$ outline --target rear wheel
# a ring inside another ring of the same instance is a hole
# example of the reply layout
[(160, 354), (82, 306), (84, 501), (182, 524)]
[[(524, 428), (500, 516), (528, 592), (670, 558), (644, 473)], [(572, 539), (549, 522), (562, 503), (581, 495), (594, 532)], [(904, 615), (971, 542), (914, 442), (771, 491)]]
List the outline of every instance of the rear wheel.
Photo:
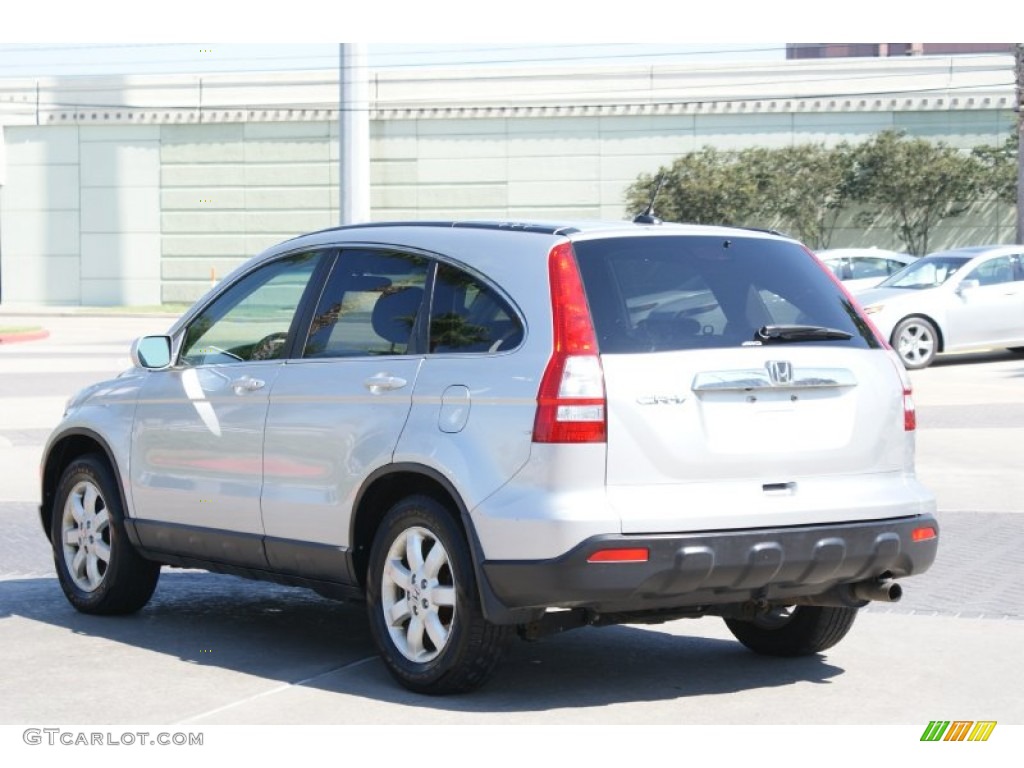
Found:
[(491, 624), (482, 616), (471, 558), (465, 536), (447, 509), (433, 498), (414, 495), (397, 503), (386, 515), (374, 539), (367, 579), (367, 596), (371, 633), (390, 673), (404, 686), (418, 693), (443, 694), (464, 692), (477, 688), (489, 678), (501, 657), (514, 628)]
[(741, 643), (754, 652), (765, 655), (789, 657), (815, 654), (832, 647), (845, 637), (851, 628), (857, 614), (857, 608), (805, 606), (785, 606), (776, 608), (751, 621), (724, 619), (728, 628)]
[(891, 343), (907, 369), (921, 369), (930, 365), (938, 351), (939, 345), (937, 329), (929, 320), (921, 317), (909, 317), (900, 322), (894, 330)]
[(159, 575), (160, 565), (141, 558), (128, 539), (123, 526), (123, 513), (113, 474), (104, 460), (94, 454), (77, 458), (65, 469), (58, 487), (51, 515), (51, 540), (59, 582), (69, 602), (80, 612), (94, 614), (125, 614), (137, 611), (147, 603), (155, 588)]

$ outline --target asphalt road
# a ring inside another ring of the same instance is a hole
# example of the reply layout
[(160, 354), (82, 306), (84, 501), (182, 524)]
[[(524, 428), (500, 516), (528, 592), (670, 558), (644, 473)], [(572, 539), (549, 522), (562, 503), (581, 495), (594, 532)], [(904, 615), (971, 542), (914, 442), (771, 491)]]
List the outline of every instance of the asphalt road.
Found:
[[(4, 672), (0, 679), (0, 724), (222, 724), (619, 724), (902, 724), (922, 728), (935, 718), (1024, 723), (1024, 668), (1017, 659), (1024, 642), (1024, 492), (1021, 451), (1024, 441), (1024, 358), (1003, 352), (950, 358), (912, 376), (919, 413), (918, 460), (920, 476), (937, 494), (943, 541), (933, 570), (906, 582), (903, 602), (864, 609), (850, 635), (832, 651), (812, 658), (771, 661), (746, 652), (717, 619), (578, 630), (533, 643), (517, 642), (492, 682), (474, 695), (433, 700), (409, 694), (392, 683), (373, 651), (362, 606), (330, 602), (310, 592), (199, 572), (165, 570), (152, 603), (132, 618), (80, 616), (67, 605), (53, 576), (52, 558), (38, 522), (38, 462), (43, 442), (73, 390), (125, 368), (129, 341), (138, 334), (165, 330), (170, 318), (51, 316), (34, 319), (51, 331), (49, 339), (0, 346), (0, 555), (0, 639)], [(67, 684), (86, 673), (89, 685)]]

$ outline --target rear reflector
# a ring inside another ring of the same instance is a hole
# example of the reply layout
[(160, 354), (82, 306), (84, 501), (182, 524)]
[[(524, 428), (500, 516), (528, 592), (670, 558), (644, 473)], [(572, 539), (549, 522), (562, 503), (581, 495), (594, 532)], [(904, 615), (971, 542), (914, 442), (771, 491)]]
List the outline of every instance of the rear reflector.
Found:
[(587, 560), (588, 563), (629, 562), (647, 562), (649, 558), (649, 552), (647, 548), (617, 548), (615, 549), (609, 549), (599, 550), (590, 555)]
[(933, 527), (928, 526), (915, 529), (912, 531), (911, 538), (913, 542), (918, 542), (931, 540), (936, 538), (937, 534)]

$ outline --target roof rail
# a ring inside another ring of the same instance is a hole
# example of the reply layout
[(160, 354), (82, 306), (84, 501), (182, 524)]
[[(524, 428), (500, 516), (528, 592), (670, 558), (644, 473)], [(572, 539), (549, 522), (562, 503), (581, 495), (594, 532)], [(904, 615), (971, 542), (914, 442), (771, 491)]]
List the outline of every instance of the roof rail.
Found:
[(310, 233), (303, 233), (303, 238), (307, 234), (318, 234), (330, 232), (391, 227), (428, 227), (451, 228), (468, 228), (527, 232), (540, 234), (563, 235), (573, 234), (579, 231), (576, 227), (546, 223), (519, 222), (507, 221), (492, 221), (422, 220), (371, 222), (342, 225), (327, 228)]

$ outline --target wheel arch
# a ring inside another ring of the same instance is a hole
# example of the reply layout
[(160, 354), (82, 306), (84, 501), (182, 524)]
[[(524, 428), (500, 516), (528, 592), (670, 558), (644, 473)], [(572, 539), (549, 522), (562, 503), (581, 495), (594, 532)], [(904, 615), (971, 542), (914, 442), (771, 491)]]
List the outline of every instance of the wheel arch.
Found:
[(82, 428), (75, 428), (65, 433), (50, 446), (41, 469), (41, 492), (40, 519), (48, 539), (51, 535), (52, 521), (51, 511), (58, 485), (65, 469), (76, 459), (89, 454), (95, 454), (103, 458), (114, 475), (121, 509), (127, 518), (127, 505), (121, 475), (112, 450), (107, 442), (95, 432)]
[(415, 463), (398, 463), (379, 468), (366, 479), (355, 498), (350, 528), (351, 555), (350, 559), (351, 577), (364, 591), (372, 543), (381, 522), (388, 510), (401, 499), (413, 495), (422, 494), (434, 499), (448, 509), (466, 537), (470, 552), (482, 609), (486, 618), (495, 624), (519, 624), (534, 620), (542, 611), (507, 608), (496, 596), (482, 567), (484, 555), (467, 507), (460, 493), (451, 481), (435, 468)]
[(466, 506), (455, 486), (441, 473), (429, 466), (412, 463), (398, 463), (379, 468), (366, 479), (356, 496), (350, 526), (350, 537), (352, 557), (352, 574), (361, 587), (365, 587), (365, 580), (372, 544), (381, 521), (389, 509), (400, 500), (411, 495), (424, 495), (434, 499), (454, 513), (453, 517), (471, 542), (476, 536), (470, 534), (471, 526)]

